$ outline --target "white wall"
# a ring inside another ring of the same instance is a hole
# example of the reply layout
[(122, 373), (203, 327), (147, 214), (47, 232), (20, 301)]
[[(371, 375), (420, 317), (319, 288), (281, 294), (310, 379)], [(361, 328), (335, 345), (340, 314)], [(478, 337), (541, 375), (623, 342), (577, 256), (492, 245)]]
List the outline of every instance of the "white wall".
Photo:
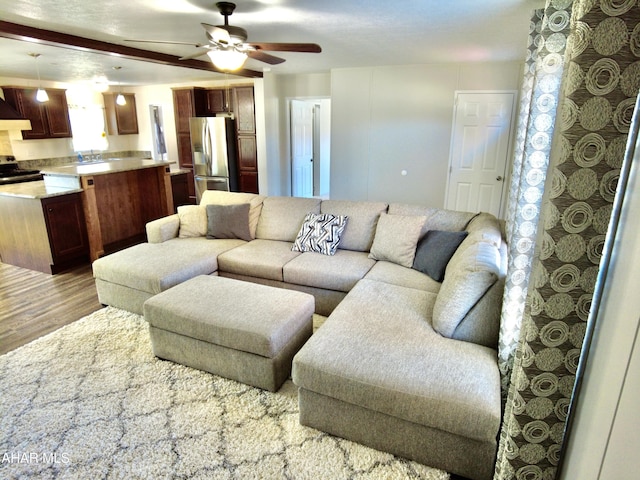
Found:
[[(519, 90), (523, 65), (516, 62), (504, 63), (462, 65), (458, 64), (420, 65), (342, 69), (333, 70), (331, 78), (332, 119), (331, 168), (331, 199), (374, 200), (420, 204), (443, 208), (446, 187), (455, 90)], [(404, 176), (400, 174), (404, 170), (408, 173)]]
[(640, 409), (637, 402), (640, 397), (640, 286), (640, 239), (637, 220), (640, 215), (640, 142), (638, 142), (622, 214), (621, 225), (616, 236), (611, 265), (603, 294), (603, 298), (585, 371), (582, 389), (577, 402), (573, 426), (569, 433), (561, 480), (600, 480), (637, 478), (640, 471)]
[(331, 74), (326, 73), (322, 74), (282, 75), (264, 74), (265, 90), (265, 113), (267, 153), (268, 162), (267, 173), (269, 180), (266, 191), (261, 188), (260, 193), (271, 195), (291, 195), (291, 164), (289, 142), (289, 100), (293, 98), (304, 99), (327, 98), (331, 97)]

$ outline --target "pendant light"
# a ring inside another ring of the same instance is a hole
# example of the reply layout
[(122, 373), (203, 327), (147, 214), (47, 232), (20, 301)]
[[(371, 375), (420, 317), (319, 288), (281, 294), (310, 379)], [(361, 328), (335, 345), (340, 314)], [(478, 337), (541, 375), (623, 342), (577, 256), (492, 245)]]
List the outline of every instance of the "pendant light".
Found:
[[(125, 96), (122, 93), (122, 88), (119, 80), (118, 82), (119, 92), (117, 96), (116, 97), (116, 104), (120, 106), (123, 106), (127, 104)], [(116, 66), (112, 68), (115, 70), (118, 71), (123, 68), (120, 66)]]
[(38, 53), (28, 53), (35, 59), (38, 81), (38, 88), (36, 94), (36, 100), (41, 103), (46, 102), (49, 100), (48, 94), (47, 94), (46, 90), (42, 89), (41, 84), (40, 73), (39, 75), (38, 58), (42, 55)]

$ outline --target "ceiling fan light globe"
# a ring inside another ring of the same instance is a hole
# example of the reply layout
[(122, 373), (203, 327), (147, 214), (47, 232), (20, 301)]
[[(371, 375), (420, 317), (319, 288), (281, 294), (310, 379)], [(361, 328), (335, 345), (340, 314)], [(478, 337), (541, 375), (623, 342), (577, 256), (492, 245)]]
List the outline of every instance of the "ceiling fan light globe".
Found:
[(224, 50), (219, 49), (217, 50), (210, 50), (207, 54), (210, 58), (213, 64), (219, 69), (225, 71), (234, 71), (242, 68), (247, 58), (247, 54), (234, 49)]

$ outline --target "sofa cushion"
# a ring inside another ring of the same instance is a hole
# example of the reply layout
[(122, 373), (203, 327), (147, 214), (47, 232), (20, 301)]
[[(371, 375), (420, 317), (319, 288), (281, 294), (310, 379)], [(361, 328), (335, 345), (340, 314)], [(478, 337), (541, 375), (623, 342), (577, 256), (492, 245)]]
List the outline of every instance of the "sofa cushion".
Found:
[(177, 208), (177, 213), (180, 221), (178, 238), (182, 238), (201, 237), (205, 236), (207, 229), (207, 213), (204, 207), (197, 205), (182, 205)]
[(364, 279), (358, 283), (295, 357), (293, 367), (293, 381), (298, 387), (372, 410), (412, 422), (481, 441), (494, 441), (499, 431), (501, 416), (500, 378), (494, 350), (467, 342), (454, 341), (440, 336), (434, 332), (428, 320), (436, 295), (426, 292)]
[(468, 237), (458, 249), (449, 262), (433, 311), (433, 328), (445, 337), (452, 337), (459, 324), (478, 301), (498, 279), (500, 275), (500, 253), (495, 245), (480, 241), (465, 245)]
[(103, 281), (128, 287), (133, 289), (156, 294), (198, 275), (210, 274), (216, 271), (218, 267), (217, 259), (219, 254), (226, 251), (245, 244), (242, 240), (231, 239), (209, 240), (204, 237), (194, 238), (173, 239), (160, 243), (147, 243), (139, 244), (97, 259), (93, 264), (93, 276)]
[(438, 230), (429, 230), (417, 246), (414, 262), (412, 268), (413, 268), (427, 275), (436, 281), (441, 282), (443, 281), (447, 264), (459, 246), (468, 234), (466, 231), (460, 232), (454, 232)]
[(209, 204), (228, 205), (250, 203), (249, 220), (251, 238), (255, 238), (258, 221), (261, 213), (264, 196), (256, 194), (240, 192), (232, 192), (212, 190), (206, 190), (203, 194), (199, 205), (205, 206)]
[(207, 224), (207, 238), (235, 238), (250, 241), (252, 240), (250, 229), (249, 220), (250, 204), (246, 203), (247, 204), (223, 205), (210, 204), (206, 206)]
[(423, 273), (413, 269), (404, 267), (397, 264), (385, 261), (378, 261), (371, 269), (364, 278), (370, 280), (416, 289), (433, 293), (438, 293), (441, 284)]
[(376, 262), (368, 257), (367, 253), (339, 249), (333, 257), (311, 252), (304, 253), (287, 263), (284, 267), (283, 277), (285, 282), (295, 284), (345, 292), (349, 292), (358, 281), (363, 278)]
[(349, 217), (348, 223), (343, 233), (339, 248), (342, 249), (368, 252), (372, 245), (378, 219), (381, 213), (386, 212), (388, 204), (380, 202), (349, 201), (333, 200), (324, 200), (321, 205), (321, 212), (337, 215), (345, 215)]
[(391, 203), (389, 206), (389, 214), (398, 215), (413, 215), (426, 216), (427, 218), (423, 227), (421, 237), (429, 230), (461, 231), (465, 229), (470, 220), (477, 214), (474, 213), (457, 211), (406, 204)]
[(307, 213), (320, 213), (320, 199), (310, 198), (288, 197), (268, 197), (264, 199), (262, 211), (258, 223), (256, 233), (256, 238), (267, 240), (276, 240), (288, 242), (294, 242)]
[(218, 257), (219, 270), (230, 273), (271, 280), (283, 281), (283, 268), (290, 261), (301, 254), (291, 250), (292, 243), (271, 240), (257, 239), (226, 252)]
[(410, 268), (413, 264), (416, 250), (416, 246), (426, 217), (420, 216), (391, 215), (384, 213), (379, 218), (373, 243), (369, 257), (376, 260), (386, 260)]
[(308, 213), (306, 216), (292, 247), (293, 251), (306, 252), (314, 252), (326, 255), (334, 255), (340, 242), (342, 233), (346, 226), (348, 217), (340, 215)]

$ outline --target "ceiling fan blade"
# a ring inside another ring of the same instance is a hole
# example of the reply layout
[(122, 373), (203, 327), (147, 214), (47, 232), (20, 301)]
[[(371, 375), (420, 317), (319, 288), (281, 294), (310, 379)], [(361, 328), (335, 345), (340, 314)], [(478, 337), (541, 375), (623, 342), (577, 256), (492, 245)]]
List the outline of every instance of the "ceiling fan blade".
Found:
[(192, 53), (194, 54), (184, 56), (179, 58), (179, 60), (188, 60), (197, 58), (206, 55), (211, 48), (207, 46), (203, 46), (204, 50), (198, 52)]
[(322, 51), (320, 46), (316, 44), (310, 43), (256, 43), (252, 42), (248, 44), (250, 45), (258, 50), (275, 51), (301, 52), (310, 53), (319, 53)]
[(248, 50), (246, 53), (250, 58), (266, 63), (273, 65), (279, 64), (285, 62), (285, 59), (271, 55), (261, 51), (257, 50)]
[(172, 41), (154, 40), (131, 39), (124, 39), (125, 42), (149, 43), (171, 44), (180, 45), (188, 45), (197, 47), (197, 48), (205, 46), (205, 45), (199, 43), (189, 42)]
[(205, 23), (201, 23), (202, 27), (206, 30), (210, 37), (214, 42), (223, 44), (227, 44), (231, 43), (231, 39), (230, 35), (228, 31), (222, 28)]

